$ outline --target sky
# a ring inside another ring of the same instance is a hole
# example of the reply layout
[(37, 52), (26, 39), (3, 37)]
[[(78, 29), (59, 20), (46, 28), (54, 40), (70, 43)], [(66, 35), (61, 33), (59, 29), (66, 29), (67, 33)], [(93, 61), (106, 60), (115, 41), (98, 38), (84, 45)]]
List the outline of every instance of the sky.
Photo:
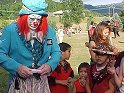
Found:
[(84, 2), (84, 4), (89, 4), (94, 6), (99, 5), (103, 5), (115, 3), (120, 3), (124, 0), (83, 0)]
[[(89, 4), (94, 6), (99, 5), (103, 5), (115, 3), (120, 3), (124, 0), (83, 0), (84, 5), (85, 4)], [(58, 0), (52, 0), (55, 1), (60, 1)]]

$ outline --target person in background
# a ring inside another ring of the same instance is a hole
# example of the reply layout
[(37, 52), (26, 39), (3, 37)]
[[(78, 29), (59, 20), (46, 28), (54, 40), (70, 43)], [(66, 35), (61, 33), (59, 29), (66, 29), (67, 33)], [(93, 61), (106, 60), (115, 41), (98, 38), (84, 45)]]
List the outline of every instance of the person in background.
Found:
[(63, 43), (59, 43), (60, 49), (62, 53), (61, 62), (60, 60), (59, 64), (55, 70), (55, 72), (54, 70), (48, 78), (50, 87), (51, 93), (69, 93), (69, 87), (72, 81), (73, 76), (74, 78), (74, 73), (70, 65), (67, 61), (70, 57), (71, 53), (71, 47), (68, 43), (62, 42)]
[(117, 35), (119, 37), (120, 37), (119, 30), (119, 22), (118, 21), (114, 21), (113, 27), (114, 37), (115, 39)]
[(63, 41), (64, 33), (64, 31), (61, 25), (59, 29), (58, 28), (58, 33), (59, 43), (62, 43)]
[(77, 29), (77, 33), (81, 33), (82, 31), (82, 29), (80, 25), (79, 25)]
[(91, 52), (91, 50), (98, 45), (104, 44), (105, 45), (106, 45), (112, 49), (112, 50), (115, 54), (116, 56), (119, 52), (118, 49), (114, 46), (111, 38), (111, 34), (112, 30), (110, 26), (109, 26), (107, 22), (101, 22), (96, 26), (92, 39), (89, 44), (89, 50), (91, 57), (91, 64), (95, 64), (93, 63), (96, 62), (96, 61), (95, 57), (96, 59), (95, 54), (92, 50)]
[(70, 27), (68, 27), (67, 35), (70, 37), (72, 36), (73, 29), (71, 25)]
[(86, 84), (87, 72), (88, 67), (89, 69), (89, 64), (85, 62), (84, 62), (79, 65), (78, 70), (79, 78), (78, 79), (74, 81), (73, 93), (86, 93), (86, 89), (85, 88)]
[(107, 68), (109, 67), (110, 63), (114, 63), (112, 64), (114, 67), (115, 60), (113, 60), (114, 52), (113, 54), (112, 49), (105, 45), (99, 45), (97, 46), (93, 49), (91, 50), (96, 54), (95, 58), (96, 56), (96, 62), (93, 66), (92, 64), (88, 71), (88, 76), (86, 80), (86, 93), (115, 93), (115, 90), (114, 81), (111, 74), (108, 73), (108, 69)]
[(19, 12), (19, 16), (16, 22), (14, 22), (5, 27), (2, 31), (1, 41), (0, 46), (0, 63), (3, 68), (9, 72), (9, 80), (8, 93), (18, 93), (16, 92), (25, 93), (50, 93), (47, 77), (47, 73), (48, 74), (56, 68), (60, 60), (61, 56), (61, 52), (57, 42), (55, 30), (51, 27), (49, 26), (47, 22), (47, 18), (48, 14), (44, 10), (47, 8), (48, 4), (44, 1), (46, 0), (22, 0), (23, 5), (21, 10)]
[(92, 20), (91, 23), (88, 29), (89, 43), (92, 39), (92, 38), (95, 28), (96, 27), (94, 22)]

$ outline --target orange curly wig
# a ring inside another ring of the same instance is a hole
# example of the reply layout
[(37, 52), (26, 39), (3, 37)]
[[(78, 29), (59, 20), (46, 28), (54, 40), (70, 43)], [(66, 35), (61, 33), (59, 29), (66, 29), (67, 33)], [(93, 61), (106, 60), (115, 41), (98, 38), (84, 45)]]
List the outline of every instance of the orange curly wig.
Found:
[[(26, 35), (29, 31), (29, 29), (28, 24), (26, 20), (28, 19), (28, 15), (21, 15), (17, 20), (17, 24), (19, 27), (19, 31), (21, 34)], [(43, 33), (43, 35), (45, 35), (48, 29), (47, 16), (42, 16), (41, 22), (37, 29), (36, 28), (36, 32), (42, 31)]]

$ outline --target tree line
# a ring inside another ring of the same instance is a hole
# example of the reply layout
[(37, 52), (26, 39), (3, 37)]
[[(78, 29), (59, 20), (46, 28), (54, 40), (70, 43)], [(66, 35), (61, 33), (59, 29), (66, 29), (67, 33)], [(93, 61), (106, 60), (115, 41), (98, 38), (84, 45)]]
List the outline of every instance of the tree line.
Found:
[[(72, 23), (74, 23), (78, 24), (82, 21), (80, 20), (86, 17), (92, 17), (100, 15), (100, 14), (92, 12), (84, 8), (83, 1), (81, 0), (59, 0), (62, 2), (55, 2), (51, 0), (46, 0), (46, 1), (48, 4), (49, 5), (46, 11), (49, 12), (53, 12), (61, 10), (64, 12), (62, 17), (60, 18), (60, 22), (64, 24), (65, 27), (71, 26)], [(13, 20), (15, 20), (18, 15), (18, 13), (22, 6), (21, 0), (0, 0), (0, 19)], [(123, 10), (120, 13), (120, 15), (124, 15)], [(124, 19), (123, 17), (122, 19)]]

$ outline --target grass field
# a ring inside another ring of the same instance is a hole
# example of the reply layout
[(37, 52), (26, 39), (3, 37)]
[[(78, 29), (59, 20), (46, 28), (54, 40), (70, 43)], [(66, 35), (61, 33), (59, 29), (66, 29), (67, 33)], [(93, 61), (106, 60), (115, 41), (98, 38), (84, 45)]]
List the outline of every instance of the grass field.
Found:
[[(85, 61), (89, 63), (90, 59), (90, 57), (88, 49), (85, 45), (85, 42), (89, 41), (88, 40), (88, 36), (86, 31), (85, 31), (81, 34), (73, 34), (72, 37), (65, 36), (64, 38), (64, 42), (65, 42), (69, 43), (72, 47), (71, 56), (69, 61), (71, 65), (75, 72), (76, 72), (77, 68), (80, 63)], [(114, 44), (120, 51), (124, 51), (124, 43), (118, 43), (121, 42), (119, 41), (124, 42), (123, 36), (124, 38), (124, 32), (120, 32), (120, 37), (118, 37), (115, 39), (113, 39)], [(113, 37), (113, 32), (112, 35)]]
[[(65, 42), (69, 43), (72, 47), (71, 56), (69, 60), (70, 63), (75, 73), (75, 75), (77, 75), (77, 68), (80, 63), (85, 61), (89, 63), (90, 59), (90, 57), (88, 49), (85, 45), (85, 42), (88, 42), (88, 36), (86, 31), (84, 31), (80, 34), (72, 34), (71, 38), (70, 36), (69, 38), (66, 34), (64, 37), (64, 42)], [(6, 93), (7, 87), (7, 75), (8, 73), (4, 70), (1, 68), (0, 69), (0, 93)], [(123, 44), (124, 40), (124, 32), (120, 32), (120, 36), (122, 37), (118, 37), (115, 39), (113, 39), (114, 44), (120, 51), (124, 51), (124, 42)], [(123, 43), (118, 43), (121, 41)], [(78, 76), (74, 77), (76, 78)]]

